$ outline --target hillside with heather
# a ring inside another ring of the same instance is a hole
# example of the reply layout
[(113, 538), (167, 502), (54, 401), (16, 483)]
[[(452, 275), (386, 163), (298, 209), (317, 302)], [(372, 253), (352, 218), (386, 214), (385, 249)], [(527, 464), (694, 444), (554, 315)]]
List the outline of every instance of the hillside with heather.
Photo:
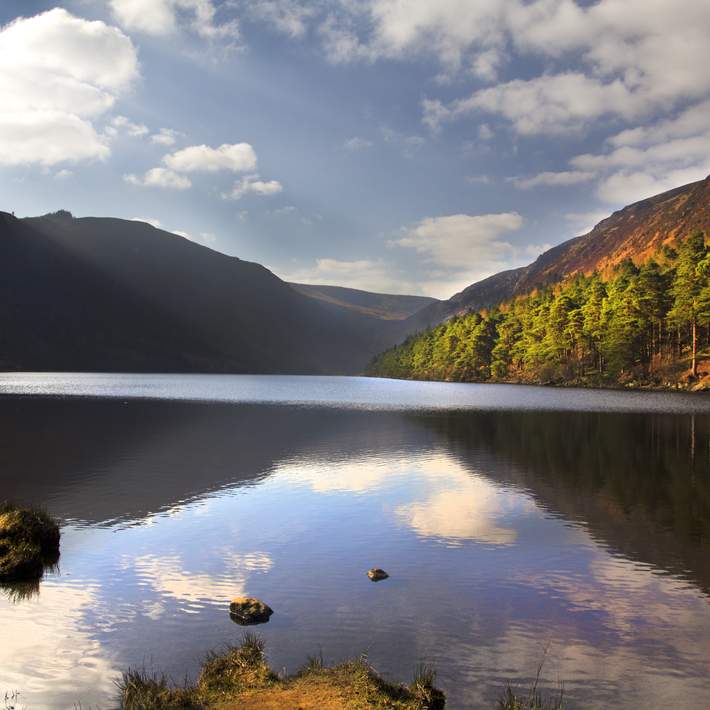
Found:
[(607, 276), (613, 272), (613, 268), (629, 258), (638, 266), (652, 257), (665, 245), (672, 245), (684, 237), (697, 231), (710, 229), (710, 177), (635, 203), (619, 210), (600, 222), (587, 234), (573, 238), (546, 251), (528, 266), (501, 272), (473, 284), (445, 301), (429, 305), (410, 318), (413, 330), (435, 325), (454, 314), (497, 305), (516, 296), (520, 296), (578, 273), (589, 274), (596, 270)]
[[(378, 356), (369, 367), (370, 374), (389, 377), (462, 381), (675, 386), (703, 388), (710, 371), (704, 360), (710, 343), (710, 250), (707, 230), (710, 225), (710, 180), (704, 180), (627, 207), (601, 222), (590, 233), (549, 250), (528, 267), (498, 275), (473, 286), (451, 300), (461, 305), (485, 292), (491, 299), (485, 306), (460, 307), (454, 316)], [(497, 296), (491, 282), (503, 284)]]

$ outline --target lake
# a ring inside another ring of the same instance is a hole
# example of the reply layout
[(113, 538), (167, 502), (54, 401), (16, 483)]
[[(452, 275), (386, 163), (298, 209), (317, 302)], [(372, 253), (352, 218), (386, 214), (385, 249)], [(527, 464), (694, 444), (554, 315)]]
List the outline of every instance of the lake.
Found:
[[(269, 622), (254, 628), (265, 640), (272, 667), (292, 673), (319, 652), (329, 664), (365, 653), (373, 667), (388, 678), (408, 680), (419, 661), (435, 665), (450, 708), (493, 708), (507, 682), (527, 689), (542, 662), (542, 685), (553, 692), (562, 684), (571, 708), (697, 708), (710, 706), (710, 397), (700, 394), (630, 392), (316, 377), (49, 374), (0, 374), (0, 498), (44, 505), (63, 522), (59, 568), (45, 574), (38, 588), (0, 587), (0, 694), (19, 692), (18, 706), (33, 708), (115, 708), (115, 681), (129, 665), (164, 671), (177, 681), (194, 676), (206, 652), (240, 640), (244, 630), (229, 619), (228, 601), (239, 594), (260, 597), (276, 610)], [(365, 574), (374, 565), (389, 571), (390, 579), (373, 584)]]

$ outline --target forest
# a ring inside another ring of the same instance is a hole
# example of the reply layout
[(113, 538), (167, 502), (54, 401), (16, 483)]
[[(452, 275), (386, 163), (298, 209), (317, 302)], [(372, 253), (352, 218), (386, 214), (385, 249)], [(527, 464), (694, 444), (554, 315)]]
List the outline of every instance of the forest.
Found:
[(607, 271), (573, 275), (560, 282), (540, 288), (495, 307), (460, 314), (433, 328), (410, 337), (405, 342), (377, 356), (370, 365), (367, 374), (396, 378), (459, 381), (591, 384), (677, 384), (682, 375), (685, 385), (698, 380), (699, 354), (710, 340), (710, 252), (703, 232), (698, 231), (672, 246), (666, 245), (652, 258), (638, 266), (628, 258)]

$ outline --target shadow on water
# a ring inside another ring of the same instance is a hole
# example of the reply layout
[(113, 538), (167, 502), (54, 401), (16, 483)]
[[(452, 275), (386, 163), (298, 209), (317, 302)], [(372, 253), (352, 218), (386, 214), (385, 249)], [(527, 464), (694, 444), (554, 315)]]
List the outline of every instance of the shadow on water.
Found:
[[(678, 574), (696, 583), (704, 591), (710, 594), (710, 418), (705, 415), (678, 415), (559, 412), (514, 412), (452, 413), (416, 419), (430, 431), (436, 431), (459, 460), (476, 468), (495, 481), (527, 490), (543, 508), (569, 521), (583, 523), (596, 539), (623, 556)], [(481, 457), (495, 459), (485, 464)]]
[(0, 398), (0, 425), (5, 440), (13, 444), (0, 449), (0, 485), (5, 496), (24, 504), (42, 503), (59, 517), (86, 524), (139, 520), (145, 516), (227, 487), (254, 485), (282, 461), (302, 457), (358, 458), (369, 453), (443, 447), (465, 465), (497, 482), (527, 490), (545, 509), (568, 520), (585, 524), (595, 537), (622, 555), (687, 577), (710, 592), (710, 558), (707, 553), (710, 536), (710, 417), (703, 415), (563, 412), (459, 411), (420, 413), (323, 409), (252, 404), (244, 405), (144, 401), (32, 399)]

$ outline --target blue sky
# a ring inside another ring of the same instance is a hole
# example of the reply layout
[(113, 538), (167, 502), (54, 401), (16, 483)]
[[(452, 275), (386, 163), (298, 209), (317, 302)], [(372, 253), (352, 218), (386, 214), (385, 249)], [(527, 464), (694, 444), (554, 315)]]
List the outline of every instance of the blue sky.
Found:
[(710, 34), (710, 4), (691, 0), (531, 0), (76, 0), (58, 2), (4, 0), (0, 8), (0, 88), (6, 104), (0, 117), (0, 208), (25, 216), (66, 208), (75, 214), (144, 219), (223, 252), (260, 262), (287, 279), (446, 297), (492, 272), (530, 262), (542, 249), (583, 232), (619, 206), (710, 174), (710, 71), (706, 66)]

